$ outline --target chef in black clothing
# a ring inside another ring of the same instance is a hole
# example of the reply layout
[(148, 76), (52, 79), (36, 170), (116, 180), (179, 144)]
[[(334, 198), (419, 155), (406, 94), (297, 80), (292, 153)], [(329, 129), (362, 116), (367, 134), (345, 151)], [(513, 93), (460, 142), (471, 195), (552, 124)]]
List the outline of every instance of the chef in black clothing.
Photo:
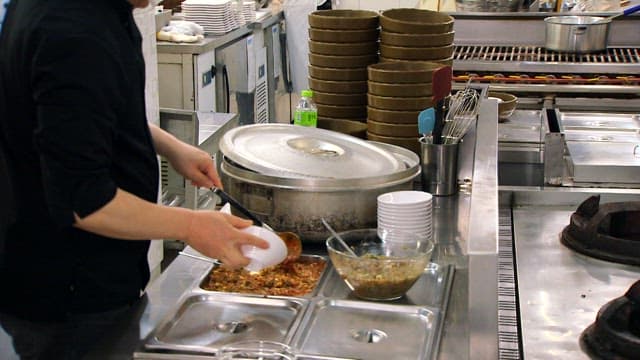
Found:
[(164, 156), (175, 169), (198, 186), (210, 187), (221, 183), (209, 154), (182, 142), (163, 130), (147, 123), (145, 112), (145, 68), (141, 47), (141, 37), (132, 15), (133, 8), (149, 6), (147, 0), (11, 0), (0, 33), (0, 143), (13, 198), (12, 219), (4, 235), (4, 264), (0, 265), (0, 324), (12, 337), (15, 350), (23, 359), (79, 359), (112, 323), (138, 301), (149, 279), (147, 252), (150, 239), (180, 239), (204, 254), (235, 268), (249, 264), (239, 248), (245, 244), (268, 247), (265, 241), (240, 230), (252, 223), (240, 218), (218, 212), (168, 207), (157, 204), (159, 171), (156, 154)]

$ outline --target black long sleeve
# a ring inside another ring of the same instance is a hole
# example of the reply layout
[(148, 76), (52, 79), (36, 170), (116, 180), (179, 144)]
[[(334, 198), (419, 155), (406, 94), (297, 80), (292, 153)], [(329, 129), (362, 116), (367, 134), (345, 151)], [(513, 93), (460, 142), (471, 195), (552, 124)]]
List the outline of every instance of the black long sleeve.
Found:
[[(111, 239), (73, 228), (74, 213), (83, 217), (101, 208), (113, 198), (118, 187), (149, 201), (156, 201), (158, 186), (158, 164), (146, 118), (144, 95), (145, 71), (141, 48), (141, 37), (133, 20), (131, 5), (125, 0), (20, 0), (5, 20), (0, 48), (0, 76), (3, 98), (0, 107), (0, 136), (7, 141), (5, 155), (11, 164), (10, 179), (13, 183), (16, 206), (16, 222), (8, 228), (6, 247), (6, 265), (0, 271), (0, 278), (6, 289), (0, 303), (0, 310), (31, 318), (60, 318), (70, 312), (90, 312), (110, 309), (136, 299), (148, 280), (146, 256), (148, 242)], [(42, 291), (42, 284), (48, 284), (46, 291)]]

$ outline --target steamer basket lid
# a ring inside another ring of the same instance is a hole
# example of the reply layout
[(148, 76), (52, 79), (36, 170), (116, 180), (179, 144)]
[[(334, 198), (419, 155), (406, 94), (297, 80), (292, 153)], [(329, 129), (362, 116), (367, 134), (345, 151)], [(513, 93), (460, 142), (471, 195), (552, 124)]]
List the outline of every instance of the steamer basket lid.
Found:
[(406, 165), (390, 152), (381, 147), (358, 138), (329, 130), (285, 124), (253, 124), (235, 128), (227, 132), (220, 141), (219, 148), (224, 155), (235, 163), (261, 174), (280, 177), (299, 178), (351, 179), (392, 174), (405, 169)]

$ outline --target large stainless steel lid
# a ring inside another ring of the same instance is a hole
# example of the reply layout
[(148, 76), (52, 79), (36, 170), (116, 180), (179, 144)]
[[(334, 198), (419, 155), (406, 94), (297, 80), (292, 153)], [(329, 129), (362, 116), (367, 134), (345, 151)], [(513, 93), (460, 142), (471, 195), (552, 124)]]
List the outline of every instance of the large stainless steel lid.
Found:
[(219, 147), (224, 155), (237, 164), (262, 174), (280, 177), (341, 179), (362, 178), (396, 173), (405, 169), (405, 164), (390, 152), (378, 146), (357, 138), (329, 130), (284, 124), (257, 124), (238, 127), (227, 132), (220, 141)]

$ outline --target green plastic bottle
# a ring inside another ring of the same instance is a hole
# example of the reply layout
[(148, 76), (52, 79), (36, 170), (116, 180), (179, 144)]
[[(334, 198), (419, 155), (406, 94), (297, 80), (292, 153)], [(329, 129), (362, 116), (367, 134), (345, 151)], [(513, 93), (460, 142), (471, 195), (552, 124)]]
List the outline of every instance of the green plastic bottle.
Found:
[(317, 108), (312, 98), (313, 94), (312, 90), (303, 90), (301, 93), (301, 98), (296, 107), (294, 115), (294, 124), (297, 125), (311, 127), (317, 127)]

